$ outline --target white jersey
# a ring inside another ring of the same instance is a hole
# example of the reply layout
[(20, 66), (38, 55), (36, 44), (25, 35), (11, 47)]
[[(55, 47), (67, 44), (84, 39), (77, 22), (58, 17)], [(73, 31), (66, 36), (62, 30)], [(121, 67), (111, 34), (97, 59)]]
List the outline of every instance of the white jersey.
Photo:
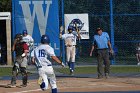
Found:
[(24, 35), (22, 39), (24, 39), (22, 40), (26, 42), (28, 46), (32, 46), (34, 41), (32, 37), (29, 35), (25, 36)]
[(44, 44), (42, 44), (40, 45), (33, 50), (31, 54), (31, 57), (35, 57), (35, 61), (36, 59), (35, 63), (37, 67), (37, 68), (45, 66), (51, 66), (52, 64), (49, 59), (51, 56), (55, 56), (54, 50), (51, 46)]
[(68, 45), (76, 45), (76, 38), (77, 38), (76, 34), (71, 33), (67, 33), (62, 35), (62, 39), (66, 40), (65, 41), (65, 45), (67, 46)]

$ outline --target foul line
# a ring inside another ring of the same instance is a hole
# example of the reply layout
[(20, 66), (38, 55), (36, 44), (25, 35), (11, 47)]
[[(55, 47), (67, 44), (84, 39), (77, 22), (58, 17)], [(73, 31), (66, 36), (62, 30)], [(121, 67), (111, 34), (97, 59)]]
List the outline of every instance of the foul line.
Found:
[(26, 91), (14, 92), (7, 92), (10, 93), (24, 93), (36, 91), (40, 91), (42, 89), (38, 89), (34, 90), (30, 90)]

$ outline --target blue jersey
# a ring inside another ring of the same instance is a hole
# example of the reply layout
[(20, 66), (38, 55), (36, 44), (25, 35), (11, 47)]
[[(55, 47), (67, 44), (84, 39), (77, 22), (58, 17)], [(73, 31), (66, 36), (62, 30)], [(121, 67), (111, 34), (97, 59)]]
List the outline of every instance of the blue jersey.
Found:
[(102, 34), (100, 35), (94, 35), (93, 40), (93, 45), (96, 44), (98, 50), (99, 49), (108, 48), (108, 41), (110, 41), (110, 40), (109, 36), (107, 32), (102, 32)]

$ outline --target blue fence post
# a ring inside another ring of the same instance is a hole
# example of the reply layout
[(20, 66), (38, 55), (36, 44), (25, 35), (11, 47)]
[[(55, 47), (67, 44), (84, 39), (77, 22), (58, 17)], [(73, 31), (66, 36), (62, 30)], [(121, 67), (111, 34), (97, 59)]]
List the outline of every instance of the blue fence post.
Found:
[[(62, 60), (66, 65), (65, 56), (65, 47), (64, 40), (62, 40)], [(62, 0), (61, 3), (62, 7), (61, 5), (62, 15), (62, 26), (64, 26), (64, 0)]]
[[(12, 41), (11, 41), (12, 42), (12, 46), (13, 46), (14, 35), (15, 35), (15, 2), (17, 2), (15, 0), (12, 0), (12, 14), (11, 14), (12, 17), (11, 17), (12, 19), (11, 20), (12, 20)], [(12, 61), (13, 61), (13, 59), (15, 57), (15, 52), (12, 52)], [(12, 62), (13, 63), (13, 62)]]
[[(110, 0), (110, 18), (111, 30), (111, 39), (112, 49), (114, 45), (114, 29), (113, 16), (113, 0)], [(114, 59), (113, 61), (112, 59), (111, 64), (114, 65), (115, 63)]]

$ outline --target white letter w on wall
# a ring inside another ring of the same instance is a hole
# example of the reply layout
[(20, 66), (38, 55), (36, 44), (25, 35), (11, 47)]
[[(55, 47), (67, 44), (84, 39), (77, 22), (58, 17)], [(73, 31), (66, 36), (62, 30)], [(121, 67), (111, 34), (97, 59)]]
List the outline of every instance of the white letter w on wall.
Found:
[[(20, 6), (21, 5), (23, 12), (25, 23), (27, 30), (30, 35), (32, 35), (33, 31), (33, 27), (37, 24), (34, 24), (35, 15), (37, 17), (37, 21), (38, 21), (39, 28), (41, 35), (45, 34), (47, 23), (48, 16), (50, 5), (52, 4), (52, 0), (48, 0), (44, 2), (44, 0), (40, 1), (42, 0), (37, 0), (39, 1), (19, 1)], [(31, 13), (30, 9), (31, 10), (29, 5), (33, 4), (34, 8), (33, 6), (33, 11), (31, 15)], [(42, 9), (44, 8), (43, 5), (46, 5), (46, 9)], [(45, 12), (42, 10), (46, 10)]]

